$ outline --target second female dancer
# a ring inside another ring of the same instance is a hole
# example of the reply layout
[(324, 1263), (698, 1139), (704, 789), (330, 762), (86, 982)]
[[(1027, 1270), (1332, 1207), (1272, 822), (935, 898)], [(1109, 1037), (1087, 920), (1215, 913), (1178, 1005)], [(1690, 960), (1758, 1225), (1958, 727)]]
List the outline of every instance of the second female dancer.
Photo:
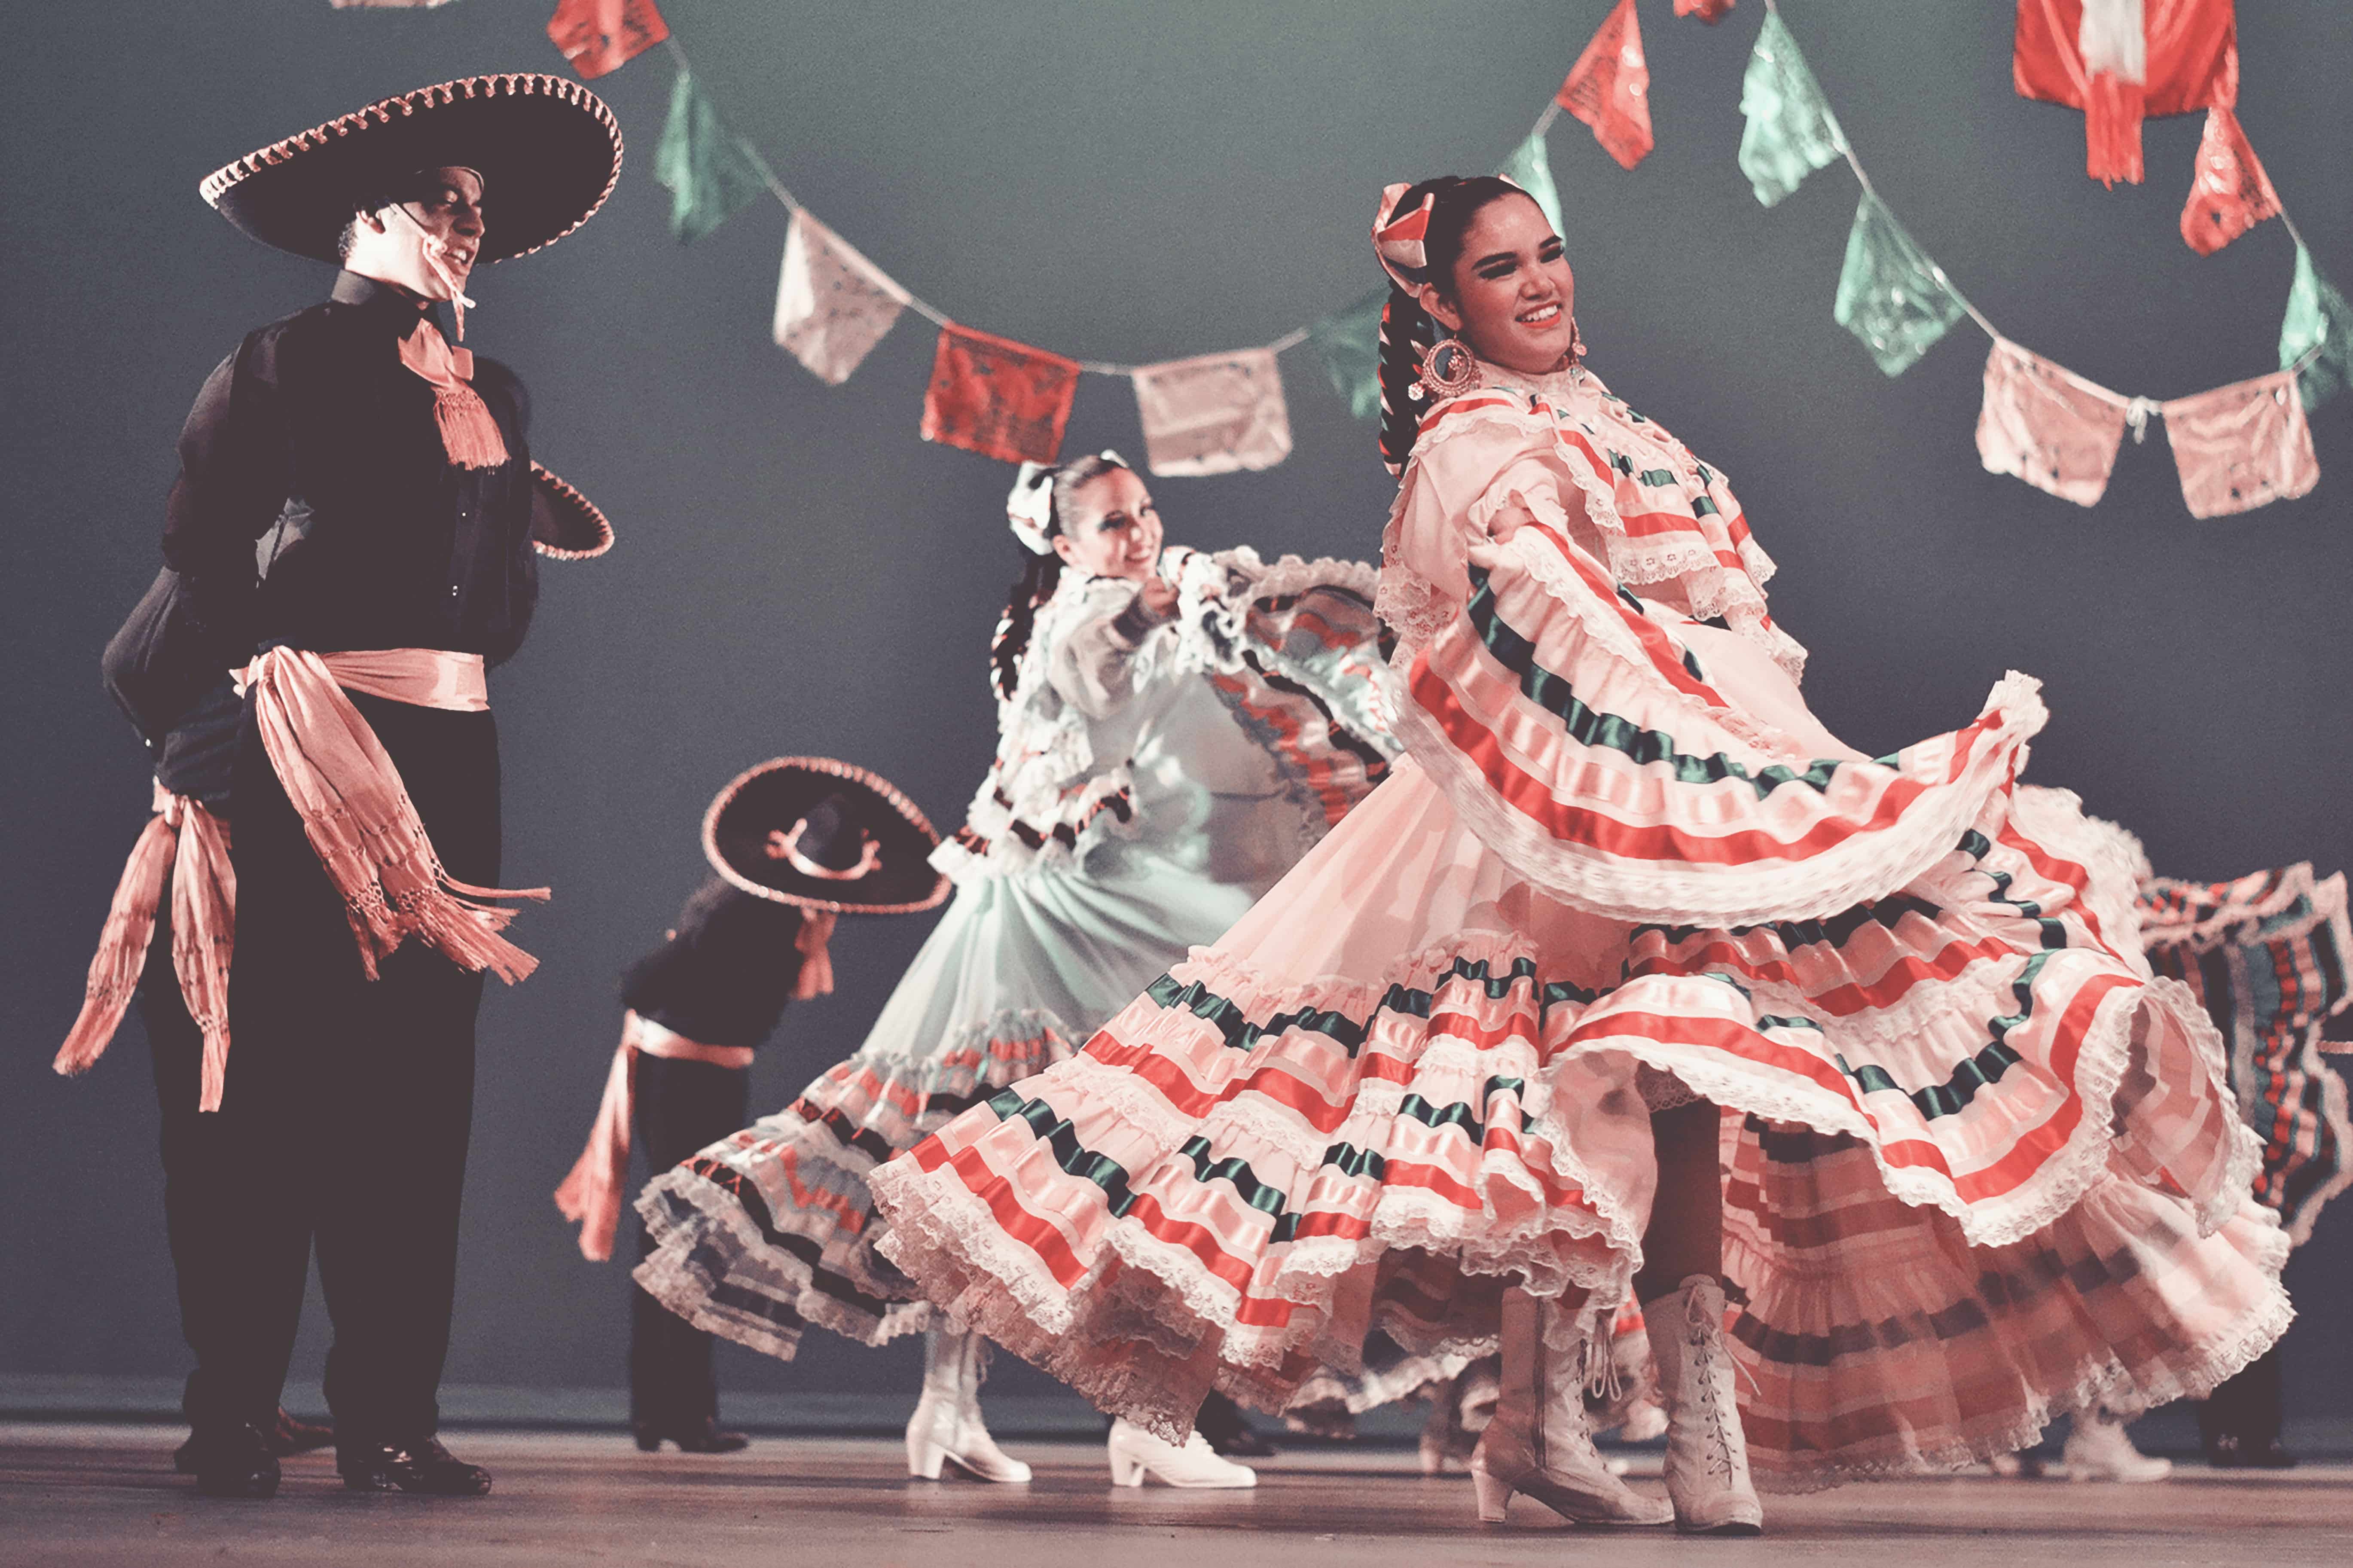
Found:
[[(1026, 466), (1009, 503), (1011, 527), (1029, 556), (996, 637), (990, 664), (1001, 739), (964, 826), (934, 857), (957, 891), (860, 1047), (785, 1109), (662, 1174), (639, 1200), (654, 1248), (636, 1275), (649, 1294), (696, 1325), (788, 1360), (810, 1322), (871, 1345), (928, 1329), (923, 1393), (906, 1436), (911, 1474), (936, 1479), (948, 1465), (985, 1480), (1026, 1481), (1029, 1468), (997, 1449), (976, 1402), (983, 1347), (979, 1338), (946, 1324), (876, 1249), (882, 1229), (865, 1184), (870, 1170), (1009, 1084), (1060, 1060), (1152, 977), (1232, 924), (1386, 773), (1395, 702), (1372, 607), (1375, 576), (1363, 563), (1164, 547), (1162, 522), (1142, 478), (1108, 452), (1054, 469)], [(1250, 1486), (1251, 1471), (1217, 1458), (1198, 1436), (1180, 1446), (1121, 1421), (1109, 1439), (1114, 1479), (1213, 1487)]]
[[(1796, 681), (1803, 653), (1765, 613), (1766, 557), (1723, 478), (1584, 368), (1564, 243), (1525, 191), (1490, 176), (1388, 187), (1372, 237), (1393, 289), (1386, 311), (1384, 455), (1402, 483), (1385, 540), (1379, 607), (1398, 636), (1405, 754), (1386, 782), (1241, 922), (1138, 995), (1073, 1058), (975, 1108), (871, 1179), (892, 1229), (884, 1250), (943, 1307), (1127, 1418), (1179, 1436), (1208, 1389), (1277, 1409), (1316, 1362), (1345, 1363), (1375, 1321), (1425, 1351), (1502, 1338), (1502, 1396), (1472, 1461), (1482, 1518), (1500, 1521), (1514, 1491), (1578, 1521), (1754, 1534), (1763, 1520), (1751, 1476), (1784, 1489), (1960, 1463), (2031, 1442), (2052, 1414), (2102, 1400), (2123, 1412), (2206, 1391), (2263, 1351), (2286, 1326), (2281, 1230), (2248, 1196), (2257, 1149), (2229, 1102), (2216, 1031), (2185, 987), (2151, 975), (2133, 944), (2129, 848), (2063, 794), (2015, 783), (2044, 711), (2033, 680), (2007, 676), (1970, 725), (1875, 759), (1842, 744), (1807, 710)], [(1665, 1503), (1611, 1478), (1591, 1444), (1576, 1387), (1630, 1286), (1646, 1316), (1668, 1419)]]

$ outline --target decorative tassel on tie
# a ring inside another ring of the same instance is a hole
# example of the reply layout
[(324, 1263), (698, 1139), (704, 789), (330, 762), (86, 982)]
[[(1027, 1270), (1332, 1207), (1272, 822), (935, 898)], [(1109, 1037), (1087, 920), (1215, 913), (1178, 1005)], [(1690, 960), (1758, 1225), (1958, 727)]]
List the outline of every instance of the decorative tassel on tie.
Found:
[(420, 319), (415, 330), (399, 343), (402, 364), (435, 388), (437, 425), (450, 464), (466, 468), (491, 468), (510, 460), (499, 426), (470, 383), (473, 366), (471, 351), (451, 348), (430, 321)]
[(794, 942), (803, 960), (791, 996), (796, 1000), (807, 1000), (833, 993), (834, 982), (828, 942), (838, 917), (832, 910), (802, 910), (801, 922)]

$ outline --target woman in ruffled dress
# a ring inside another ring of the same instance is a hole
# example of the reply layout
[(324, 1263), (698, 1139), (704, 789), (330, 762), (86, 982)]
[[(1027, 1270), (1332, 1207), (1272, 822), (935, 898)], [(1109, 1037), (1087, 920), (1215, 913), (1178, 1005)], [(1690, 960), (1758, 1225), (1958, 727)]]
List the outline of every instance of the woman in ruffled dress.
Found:
[[(1391, 776), (1233, 929), (1134, 1000), (1073, 1058), (975, 1108), (871, 1177), (894, 1261), (945, 1309), (1126, 1418), (1174, 1436), (1208, 1389), (1274, 1409), (1317, 1362), (1343, 1364), (1374, 1323), (1421, 1351), (1502, 1341), (1503, 1389), (1472, 1464), (1482, 1519), (1525, 1492), (1573, 1520), (1750, 1534), (1762, 1527), (1757, 1490), (1957, 1465), (2031, 1441), (2052, 1414), (2101, 1398), (2125, 1410), (2208, 1390), (2275, 1340), (2288, 1320), (2278, 1226), (2247, 1198), (2256, 1150), (2228, 1100), (2214, 1028), (2178, 983), (2152, 977), (2132, 942), (2130, 848), (2066, 795), (2014, 782), (2045, 712), (2031, 679), (2006, 676), (1971, 724), (1874, 760), (1829, 734), (1799, 694), (1802, 651), (1767, 615), (1770, 566), (1724, 479), (1582, 366), (1570, 267), (1537, 204), (1504, 180), (1446, 178), (1384, 192), (1373, 237), (1393, 285), (1383, 331), (1384, 456), (1402, 475), (1378, 590), (1406, 692)], [(1630, 1285), (1648, 1321), (1668, 1426), (1664, 1503), (1612, 1479), (1590, 1444), (1578, 1388)]]
[[(865, 1184), (871, 1169), (1010, 1084), (1062, 1059), (1152, 978), (1231, 924), (1386, 773), (1397, 697), (1373, 612), (1374, 571), (1362, 563), (1163, 547), (1161, 521), (1142, 478), (1110, 452), (1053, 469), (1026, 466), (1009, 503), (1014, 531), (1029, 553), (992, 650), (1001, 742), (964, 826), (933, 860), (956, 885), (953, 900), (857, 1052), (818, 1079), (790, 1106), (659, 1176), (638, 1201), (656, 1245), (635, 1276), (652, 1296), (699, 1326), (788, 1360), (809, 1322), (871, 1344), (928, 1329), (923, 1394), (907, 1436), (910, 1473), (936, 1479), (947, 1465), (986, 1480), (1025, 1481), (1029, 1469), (992, 1443), (977, 1408), (981, 1341), (946, 1322), (875, 1249), (882, 1230)], [(1147, 1469), (1177, 1485), (1247, 1487), (1255, 1478), (1198, 1441), (1174, 1444), (1120, 1422), (1110, 1436), (1113, 1478), (1135, 1485)]]

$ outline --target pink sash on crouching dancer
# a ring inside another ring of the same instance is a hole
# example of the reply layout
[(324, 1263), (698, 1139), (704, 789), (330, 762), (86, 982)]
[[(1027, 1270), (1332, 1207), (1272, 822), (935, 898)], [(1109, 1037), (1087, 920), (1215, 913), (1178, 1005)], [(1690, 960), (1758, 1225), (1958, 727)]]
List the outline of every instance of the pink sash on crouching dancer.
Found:
[(110, 1045), (136, 987), (153, 936), (167, 866), (172, 870), (172, 957), (185, 1005), (204, 1037), (199, 1110), (216, 1110), (221, 1104), (227, 1049), (227, 976), (233, 942), (236, 888), (227, 825), (194, 798), (170, 794), (159, 784), (154, 787), (153, 816), (136, 841), (115, 892), (89, 973), (84, 1005), (52, 1065), (60, 1075), (75, 1075), (93, 1066)]
[(631, 1145), (635, 1057), (640, 1053), (672, 1059), (697, 1060), (729, 1068), (749, 1068), (754, 1057), (753, 1047), (706, 1045), (680, 1035), (631, 1011), (626, 1014), (622, 1037), (612, 1061), (605, 1091), (586, 1147), (555, 1194), (555, 1204), (565, 1219), (583, 1222), (578, 1245), (584, 1258), (600, 1262), (610, 1258)]
[(531, 974), (537, 961), (499, 934), (517, 912), (484, 900), (549, 898), (548, 889), (507, 889), (476, 887), (448, 876), (393, 762), (343, 689), (420, 707), (463, 711), (488, 710), (483, 663), (480, 655), (417, 648), (321, 653), (281, 647), (269, 649), (236, 675), (240, 690), (248, 693), (266, 752), (329, 877), (342, 894), (366, 974), (375, 980), (379, 961), (414, 934), (470, 972), (491, 971), (511, 984)]

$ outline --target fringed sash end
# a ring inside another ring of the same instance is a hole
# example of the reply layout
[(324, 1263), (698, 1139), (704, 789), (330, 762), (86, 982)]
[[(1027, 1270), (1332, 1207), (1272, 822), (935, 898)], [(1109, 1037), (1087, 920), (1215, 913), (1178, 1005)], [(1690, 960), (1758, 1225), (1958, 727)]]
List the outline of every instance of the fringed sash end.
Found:
[(614, 1056), (598, 1111), (581, 1155), (554, 1193), (555, 1205), (565, 1219), (582, 1224), (578, 1247), (586, 1259), (600, 1262), (611, 1258), (630, 1149), (635, 1045), (633, 1014)]
[[(439, 664), (451, 657), (428, 650), (383, 650), (350, 655), (326, 655), (280, 647), (269, 650), (244, 672), (267, 752), (330, 879), (341, 892), (365, 973), (375, 980), (379, 961), (414, 934), (470, 973), (488, 971), (512, 984), (533, 973), (537, 960), (499, 934), (516, 913), (488, 900), (547, 900), (548, 889), (507, 889), (475, 886), (448, 877), (392, 760), (336, 679), (339, 659), (371, 671), (361, 689), (393, 699), (468, 710), (480, 707), (479, 661), (469, 691), (452, 690)], [(402, 679), (404, 663), (418, 666)]]

